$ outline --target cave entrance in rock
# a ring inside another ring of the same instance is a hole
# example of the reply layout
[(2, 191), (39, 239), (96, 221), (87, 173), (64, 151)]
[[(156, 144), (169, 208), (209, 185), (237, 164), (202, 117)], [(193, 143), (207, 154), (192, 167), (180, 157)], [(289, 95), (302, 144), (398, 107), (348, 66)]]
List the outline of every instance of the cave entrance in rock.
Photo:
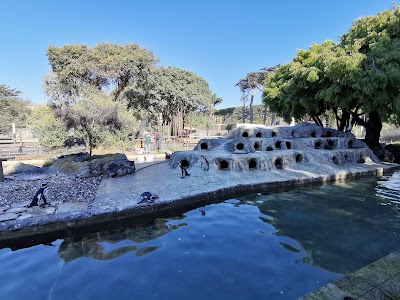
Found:
[(296, 163), (298, 163), (303, 162), (304, 158), (302, 154), (298, 153), (297, 153), (295, 157)]
[(208, 144), (206, 142), (203, 142), (203, 144), (202, 142), (200, 146), (201, 150), (208, 150)]
[(257, 168), (257, 161), (254, 159), (250, 159), (248, 163), (250, 171), (251, 170), (253, 170)]
[(229, 168), (229, 162), (226, 160), (223, 159), (219, 160), (218, 166), (220, 170), (228, 170)]
[(236, 149), (239, 150), (243, 150), (244, 148), (244, 144), (243, 143), (239, 143), (236, 145)]
[(278, 169), (282, 169), (283, 167), (283, 163), (282, 158), (276, 158), (274, 163), (276, 168)]

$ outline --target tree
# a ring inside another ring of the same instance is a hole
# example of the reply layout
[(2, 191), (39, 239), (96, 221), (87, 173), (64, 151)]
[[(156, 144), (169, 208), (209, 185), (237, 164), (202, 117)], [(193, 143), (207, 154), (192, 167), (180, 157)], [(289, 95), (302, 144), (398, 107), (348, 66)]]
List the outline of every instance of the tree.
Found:
[(7, 86), (0, 84), (0, 112), (1, 110), (0, 119), (0, 133), (9, 133), (13, 122), (18, 126), (25, 126), (27, 118), (31, 111), (29, 106), (30, 102), (19, 98), (20, 92)]
[(0, 99), (14, 97), (16, 97), (20, 95), (20, 91), (18, 91), (14, 89), (10, 88), (10, 87), (3, 84), (0, 84)]
[(127, 86), (134, 81), (143, 81), (145, 77), (149, 75), (151, 69), (158, 61), (151, 52), (135, 44), (128, 44), (123, 46), (107, 43), (102, 43), (90, 48), (85, 45), (67, 45), (61, 48), (55, 47), (48, 47), (47, 54), (52, 70), (57, 76), (62, 88), (59, 93), (68, 97), (80, 95), (85, 86), (95, 87), (104, 92), (111, 95), (115, 101)]
[(146, 112), (145, 118), (152, 119), (156, 119), (160, 114), (163, 124), (172, 124), (172, 134), (181, 136), (184, 125), (184, 118), (190, 113), (196, 111), (207, 111), (213, 108), (214, 103), (218, 103), (222, 100), (216, 97), (209, 88), (207, 81), (192, 72), (173, 67), (161, 67), (154, 70), (147, 79), (146, 85), (139, 82), (134, 82), (128, 86), (123, 95), (125, 100), (128, 104), (128, 106)]
[[(379, 15), (360, 19), (354, 22), (349, 32), (343, 36), (340, 45), (327, 40), (323, 45), (313, 44), (309, 50), (300, 50), (293, 61), (279, 68), (275, 73), (267, 79), (263, 95), (264, 101), (272, 110), (276, 110), (287, 119), (294, 117), (299, 120), (305, 116), (310, 116), (318, 125), (322, 125), (321, 117), (329, 111), (333, 112), (337, 121), (338, 130), (350, 130), (355, 123), (366, 127), (366, 142), (371, 148), (379, 146), (379, 135), (382, 125), (381, 119), (397, 122), (397, 116), (400, 111), (399, 91), (400, 81), (400, 69), (396, 66), (400, 64), (398, 27), (400, 13), (397, 9), (393, 11), (387, 11)], [(365, 122), (359, 117), (364, 114), (368, 114), (370, 118)]]
[(137, 82), (144, 83), (150, 71), (158, 61), (151, 52), (134, 44), (129, 44), (123, 46), (105, 43), (91, 48), (84, 45), (68, 45), (60, 48), (56, 47), (48, 47), (47, 55), (52, 68), (52, 73), (45, 77), (45, 90), (50, 99), (51, 106), (55, 113), (56, 117), (62, 120), (68, 129), (73, 128), (84, 133), (91, 153), (93, 148), (104, 142), (104, 138), (108, 133), (112, 134), (124, 127), (119, 105), (114, 101), (119, 99), (121, 94), (128, 85)]
[(262, 72), (252, 72), (248, 73), (246, 77), (241, 79), (235, 86), (238, 86), (243, 94), (242, 99), (244, 103), (243, 108), (243, 123), (245, 122), (244, 117), (244, 112), (246, 99), (248, 94), (250, 94), (249, 113), (249, 118), (250, 124), (253, 124), (254, 119), (253, 118), (253, 105), (254, 97), (257, 91), (258, 90), (262, 91), (263, 86), (265, 81), (269, 74), (273, 73), (280, 65), (277, 65), (273, 67), (267, 67), (262, 69)]
[(108, 97), (101, 93), (92, 90), (85, 93), (83, 100), (71, 106), (64, 106), (54, 107), (55, 116), (64, 122), (65, 125), (68, 130), (73, 129), (83, 133), (89, 149), (89, 154), (91, 155), (94, 148), (98, 146), (101, 142), (105, 132), (113, 133), (122, 128), (122, 122), (118, 114), (118, 105)]
[(53, 111), (50, 107), (46, 106), (37, 108), (33, 111), (28, 120), (28, 123), (39, 140), (40, 144), (45, 147), (50, 149), (64, 146), (66, 141), (68, 137), (68, 132), (62, 122), (54, 117)]

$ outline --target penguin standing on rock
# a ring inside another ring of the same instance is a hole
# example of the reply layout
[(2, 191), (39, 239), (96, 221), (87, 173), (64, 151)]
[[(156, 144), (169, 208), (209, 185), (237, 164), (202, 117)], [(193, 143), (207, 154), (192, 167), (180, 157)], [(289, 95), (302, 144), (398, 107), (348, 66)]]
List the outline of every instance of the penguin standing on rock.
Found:
[(34, 196), (32, 200), (32, 201), (28, 207), (38, 206), (38, 201), (39, 203), (40, 201), (41, 205), (46, 205), (47, 203), (45, 195), (47, 187), (47, 185), (46, 183), (42, 183), (41, 186)]

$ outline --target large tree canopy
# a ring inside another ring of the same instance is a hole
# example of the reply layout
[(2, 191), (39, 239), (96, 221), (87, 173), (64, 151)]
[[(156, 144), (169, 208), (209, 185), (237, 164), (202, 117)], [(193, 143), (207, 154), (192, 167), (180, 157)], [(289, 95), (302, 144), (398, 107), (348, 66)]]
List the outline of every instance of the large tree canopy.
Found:
[(222, 101), (214, 95), (209, 88), (207, 81), (192, 72), (173, 67), (162, 67), (154, 69), (150, 76), (148, 76), (146, 84), (137, 83), (135, 82), (128, 86), (123, 95), (129, 106), (146, 112), (148, 118), (156, 118), (160, 115), (165, 125), (172, 122), (176, 123), (173, 129), (173, 133), (178, 134), (183, 127), (183, 118), (191, 112), (202, 110), (211, 110), (214, 104)]
[[(271, 76), (267, 78), (263, 96), (265, 102), (271, 109), (278, 112), (287, 119), (294, 117), (298, 120), (309, 115), (317, 124), (322, 125), (321, 117), (327, 112), (331, 111), (335, 114), (339, 130), (351, 129), (353, 123), (357, 123), (367, 128), (366, 141), (371, 148), (379, 145), (379, 134), (382, 125), (380, 120), (387, 120), (397, 122), (397, 117), (400, 112), (399, 90), (400, 84), (400, 17), (400, 9), (394, 10), (386, 11), (378, 15), (359, 19), (354, 22), (348, 33), (343, 36), (339, 44), (328, 41), (321, 45), (315, 44), (308, 49), (299, 51), (293, 61), (281, 67)], [(363, 114), (369, 114), (369, 121), (365, 122), (359, 116)]]
[(112, 133), (123, 128), (123, 117), (121, 120), (121, 111), (119, 105), (112, 100), (117, 100), (124, 89), (135, 81), (141, 81), (149, 73), (149, 69), (153, 68), (157, 61), (151, 52), (134, 44), (122, 46), (110, 44), (100, 44), (94, 47), (90, 48), (85, 45), (69, 45), (59, 48), (50, 46), (47, 53), (52, 69), (52, 73), (45, 77), (45, 91), (49, 97), (56, 116), (63, 121), (68, 128), (72, 128), (83, 133), (89, 146), (90, 152), (104, 140), (105, 132)]

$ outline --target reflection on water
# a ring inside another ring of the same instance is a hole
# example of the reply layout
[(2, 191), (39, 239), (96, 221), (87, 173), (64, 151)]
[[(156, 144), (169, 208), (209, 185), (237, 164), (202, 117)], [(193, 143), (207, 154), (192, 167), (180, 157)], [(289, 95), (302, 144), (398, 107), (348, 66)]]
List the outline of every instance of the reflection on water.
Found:
[[(172, 230), (188, 224), (182, 223), (175, 225), (168, 225), (166, 220), (160, 218), (155, 220), (153, 224), (145, 226), (138, 226), (133, 228), (117, 229), (94, 233), (77, 241), (75, 240), (65, 239), (61, 244), (58, 251), (59, 255), (66, 263), (81, 257), (88, 257), (99, 260), (110, 260), (130, 252), (134, 252), (138, 257), (149, 253), (161, 247), (160, 245), (145, 247), (139, 247), (135, 245), (154, 240), (166, 234)], [(176, 220), (184, 219), (184, 216), (173, 218)], [(127, 245), (130, 241), (133, 245)]]
[(400, 248), (400, 241), (397, 237), (400, 233), (400, 217), (397, 204), (390, 207), (379, 205), (385, 200), (375, 195), (375, 180), (367, 179), (362, 181), (331, 185), (310, 189), (302, 189), (284, 193), (263, 196), (263, 204), (256, 203), (262, 213), (272, 218), (262, 218), (262, 220), (274, 226), (278, 230), (277, 235), (289, 237), (299, 242), (309, 255), (306, 261), (331, 272), (342, 274), (347, 274)]
[(15, 251), (0, 249), (0, 255), (2, 298), (7, 299), (191, 299), (295, 299), (400, 248), (399, 204), (392, 199), (399, 196), (399, 174), (377, 179), (372, 178), (359, 181), (311, 188), (301, 188), (287, 192), (259, 194), (230, 200), (196, 209), (175, 218), (159, 219), (148, 225), (92, 233), (81, 239), (74, 238), (54, 241), (50, 247), (41, 245)]

